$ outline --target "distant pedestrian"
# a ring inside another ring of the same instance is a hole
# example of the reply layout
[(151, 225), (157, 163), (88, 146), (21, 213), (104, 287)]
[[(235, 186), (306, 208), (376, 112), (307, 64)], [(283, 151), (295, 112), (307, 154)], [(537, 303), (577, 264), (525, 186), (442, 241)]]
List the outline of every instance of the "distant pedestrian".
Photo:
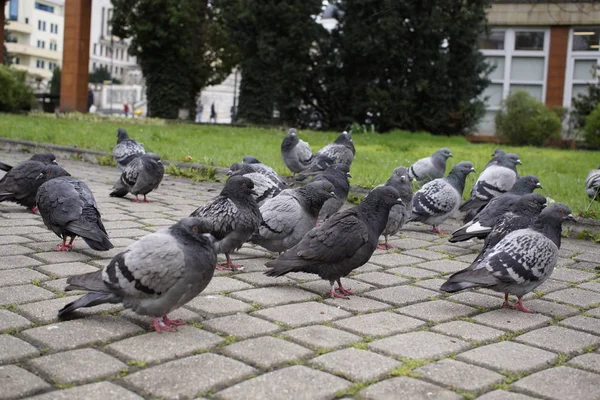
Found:
[(210, 113), (209, 122), (211, 122), (211, 121), (215, 123), (217, 122), (217, 115), (215, 110), (215, 106), (214, 101), (211, 105), (211, 109)]
[(123, 110), (125, 118), (127, 118), (129, 114), (129, 107), (127, 103), (124, 103), (123, 108)]
[(196, 112), (196, 116), (195, 121), (196, 123), (200, 123), (201, 121), (202, 114), (203, 110), (203, 107), (202, 103), (198, 103)]
[(94, 95), (92, 90), (90, 89), (88, 89), (87, 100), (87, 107), (89, 112), (91, 108), (94, 104)]

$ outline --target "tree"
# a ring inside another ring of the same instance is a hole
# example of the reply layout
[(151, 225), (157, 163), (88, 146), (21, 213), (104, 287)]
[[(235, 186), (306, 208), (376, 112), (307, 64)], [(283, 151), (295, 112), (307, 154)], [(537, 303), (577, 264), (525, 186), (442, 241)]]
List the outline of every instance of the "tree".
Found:
[(122, 82), (115, 78), (111, 78), (111, 74), (106, 66), (101, 66), (90, 73), (88, 79), (89, 83), (103, 83), (106, 81), (112, 81), (112, 83), (119, 84)]
[(57, 66), (53, 70), (52, 76), (50, 82), (49, 81), (50, 90), (50, 94), (53, 95), (60, 95), (61, 73), (61, 68)]
[(130, 54), (137, 57), (146, 81), (149, 112), (152, 116), (172, 119), (177, 118), (179, 109), (195, 109), (195, 100), (201, 89), (207, 85), (219, 82), (227, 76), (237, 61), (236, 54), (227, 40), (226, 34), (220, 22), (221, 17), (218, 9), (214, 8), (209, 0), (113, 0), (114, 12), (112, 20), (113, 33), (122, 38), (131, 38)]

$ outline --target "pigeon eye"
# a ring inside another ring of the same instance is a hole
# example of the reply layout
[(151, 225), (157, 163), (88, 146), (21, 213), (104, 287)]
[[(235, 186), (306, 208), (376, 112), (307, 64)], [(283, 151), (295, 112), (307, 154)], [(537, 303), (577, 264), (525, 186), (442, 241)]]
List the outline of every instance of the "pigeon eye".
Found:
[(197, 226), (193, 226), (192, 229), (194, 232), (198, 232), (198, 227)]
[(49, 170), (47, 170), (46, 173), (49, 174), (52, 172)]
[(562, 214), (560, 215), (564, 214), (564, 211), (561, 209), (559, 209), (558, 212), (558, 214)]

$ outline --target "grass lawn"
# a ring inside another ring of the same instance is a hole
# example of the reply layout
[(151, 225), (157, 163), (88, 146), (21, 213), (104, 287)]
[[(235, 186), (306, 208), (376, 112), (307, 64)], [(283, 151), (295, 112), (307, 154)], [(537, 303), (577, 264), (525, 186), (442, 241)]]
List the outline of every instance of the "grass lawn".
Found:
[[(184, 161), (186, 156), (192, 156), (192, 162), (218, 166), (227, 166), (242, 159), (243, 155), (253, 155), (283, 175), (290, 175), (280, 158), (280, 144), (287, 130), (281, 129), (243, 128), (227, 126), (199, 125), (166, 125), (136, 124), (131, 121), (91, 121), (86, 118), (76, 119), (57, 119), (51, 116), (21, 116), (0, 114), (0, 136), (111, 152), (116, 142), (116, 128), (123, 126), (132, 138), (144, 143), (146, 150), (158, 153), (164, 159), (174, 161)], [(457, 162), (465, 160), (473, 162), (477, 171), (481, 171), (490, 158), (495, 146), (490, 144), (472, 144), (461, 137), (444, 137), (398, 131), (387, 134), (374, 134), (354, 133), (353, 138), (356, 149), (356, 157), (352, 166), (351, 184), (366, 187), (372, 187), (385, 182), (395, 167), (402, 165), (408, 166), (418, 159), (430, 155), (440, 147), (449, 147), (455, 156), (449, 160), (447, 171)], [(521, 175), (531, 174), (538, 176), (544, 188), (541, 193), (559, 202), (565, 203), (575, 212), (580, 214), (588, 207), (589, 201), (584, 189), (585, 178), (589, 170), (597, 167), (600, 162), (600, 151), (565, 150), (545, 148), (502, 146), (506, 151), (518, 154), (523, 163), (518, 169)], [(324, 132), (300, 131), (299, 136), (310, 144), (314, 152), (334, 139), (340, 132)], [(600, 218), (600, 203), (596, 201), (585, 215), (591, 217)], [(467, 196), (476, 177), (471, 173), (463, 196)]]

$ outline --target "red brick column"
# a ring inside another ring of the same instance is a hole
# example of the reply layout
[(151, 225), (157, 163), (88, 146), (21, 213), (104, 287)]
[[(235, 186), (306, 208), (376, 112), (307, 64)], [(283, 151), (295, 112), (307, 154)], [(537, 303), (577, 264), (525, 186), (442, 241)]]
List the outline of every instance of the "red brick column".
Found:
[(547, 83), (546, 104), (549, 107), (563, 105), (563, 99), (568, 47), (569, 27), (563, 26), (552, 26), (550, 34), (550, 46)]
[(87, 112), (87, 101), (89, 66), (90, 27), (91, 23), (91, 6), (92, 0), (65, 0), (65, 18), (63, 59), (61, 73), (61, 89), (60, 110), (65, 112), (74, 111)]
[(3, 57), (4, 35), (4, 28), (5, 16), (4, 11), (5, 5), (7, 2), (7, 0), (0, 0), (0, 64), (4, 63), (3, 62)]

